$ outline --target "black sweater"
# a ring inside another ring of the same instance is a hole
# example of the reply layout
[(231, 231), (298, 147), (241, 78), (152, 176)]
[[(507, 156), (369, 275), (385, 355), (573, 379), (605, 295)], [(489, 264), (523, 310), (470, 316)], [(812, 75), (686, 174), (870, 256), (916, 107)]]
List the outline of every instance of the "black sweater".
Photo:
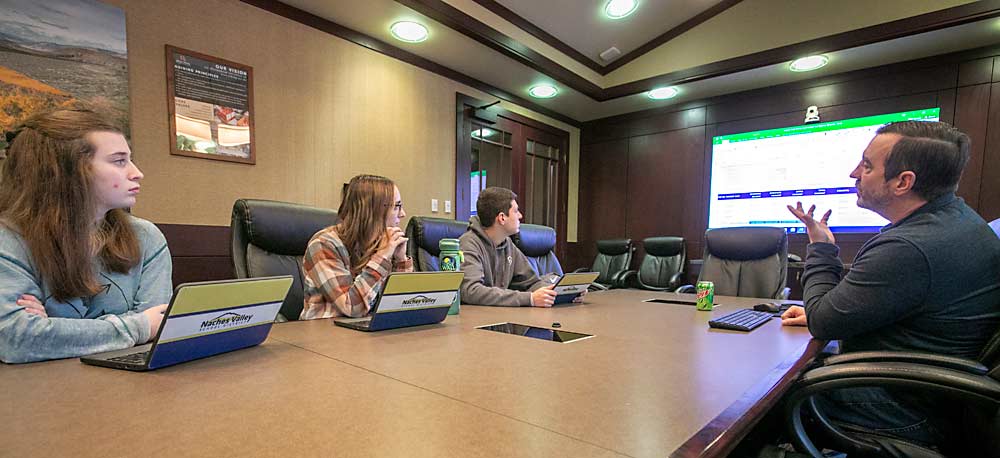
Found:
[(843, 351), (887, 350), (924, 352), (970, 358), (976, 358), (987, 341), (1000, 327), (1000, 240), (979, 215), (953, 194), (948, 194), (926, 204), (899, 222), (885, 227), (862, 247), (846, 276), (841, 280), (842, 267), (837, 246), (829, 243), (813, 243), (808, 245), (805, 269), (803, 274), (804, 300), (809, 330), (817, 338), (842, 341)]

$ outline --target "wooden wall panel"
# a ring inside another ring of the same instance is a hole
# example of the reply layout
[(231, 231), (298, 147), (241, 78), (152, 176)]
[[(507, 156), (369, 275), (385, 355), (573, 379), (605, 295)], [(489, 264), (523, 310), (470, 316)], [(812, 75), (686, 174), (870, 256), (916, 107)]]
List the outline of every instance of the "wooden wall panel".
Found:
[(980, 202), (980, 189), (982, 181), (982, 173), (987, 130), (988, 117), (990, 109), (990, 84), (978, 84), (980, 85), (961, 87), (957, 89), (957, 99), (954, 126), (969, 135), (971, 142), (971, 148), (969, 161), (963, 173), (957, 194), (964, 199), (969, 206), (978, 210)]
[[(788, 112), (804, 112), (807, 106), (829, 107), (903, 96), (920, 93), (937, 91), (954, 87), (958, 71), (956, 65), (948, 65), (919, 69), (897, 74), (879, 75), (790, 91), (780, 86), (736, 95), (732, 99), (710, 106), (707, 113), (707, 123), (719, 123), (737, 120), (742, 120)], [(799, 124), (803, 121), (799, 119), (793, 124)]]
[(962, 86), (973, 85), (991, 82), (994, 63), (994, 58), (990, 57), (960, 63), (958, 71), (958, 86)]
[(596, 253), (595, 240), (624, 237), (626, 216), (625, 203), (630, 199), (627, 194), (628, 146), (627, 140), (621, 139), (581, 146), (581, 164), (579, 177), (579, 214), (578, 247), (582, 256), (592, 260)]
[(987, 135), (983, 156), (983, 165), (981, 179), (979, 212), (988, 222), (1000, 217), (1000, 83), (995, 83), (991, 86)]
[[(711, 136), (801, 124), (806, 106), (818, 105), (823, 120), (842, 119), (933, 107), (941, 107), (941, 120), (955, 124), (973, 138), (972, 155), (958, 193), (988, 220), (1000, 216), (1000, 174), (1000, 93), (985, 82), (1000, 81), (996, 68), (1000, 61), (989, 54), (969, 56), (957, 54), (794, 83), (692, 102), (680, 108), (663, 108), (587, 122), (580, 134), (586, 150), (592, 142), (605, 149), (610, 138), (628, 138), (627, 199), (592, 201), (591, 214), (611, 214), (620, 219), (624, 202), (626, 235), (636, 241), (650, 235), (671, 233), (687, 237), (689, 259), (701, 257), (701, 239), (707, 223), (706, 209), (711, 158)], [(609, 190), (611, 184), (598, 182), (605, 175), (619, 181), (620, 176), (609, 170), (594, 171), (589, 169), (609, 167), (608, 161), (592, 163), (581, 159), (581, 176), (590, 176), (589, 188)], [(842, 260), (851, 263), (860, 247), (874, 234), (839, 234)], [(804, 256), (808, 239), (804, 234), (791, 234), (788, 251)], [(589, 225), (596, 225), (595, 232), (608, 233), (607, 223), (580, 219), (580, 234), (584, 233)], [(704, 116), (704, 126), (697, 125), (698, 116)], [(585, 204), (581, 185), (581, 207)]]
[(172, 278), (174, 287), (180, 283), (219, 280), (235, 278), (230, 251), (230, 228), (225, 226), (190, 225), (178, 224), (156, 224), (166, 239), (171, 255), (173, 265)]
[(704, 146), (705, 128), (700, 126), (686, 129), (631, 138), (629, 145), (628, 191), (629, 199), (626, 206), (628, 215), (642, 215), (642, 217), (629, 217), (626, 225), (628, 236), (637, 241), (654, 236), (681, 236), (691, 241), (699, 240), (705, 224), (705, 219), (702, 209), (705, 198), (701, 191), (703, 187)]

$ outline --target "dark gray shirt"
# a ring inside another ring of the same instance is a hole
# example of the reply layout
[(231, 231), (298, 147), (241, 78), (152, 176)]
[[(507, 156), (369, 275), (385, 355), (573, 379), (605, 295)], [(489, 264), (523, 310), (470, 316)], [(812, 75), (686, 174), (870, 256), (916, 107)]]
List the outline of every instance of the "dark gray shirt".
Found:
[(926, 204), (899, 222), (885, 227), (861, 248), (845, 277), (841, 280), (842, 266), (837, 245), (825, 243), (809, 243), (803, 276), (804, 300), (809, 330), (818, 339), (842, 340), (843, 351), (889, 350), (894, 351), (915, 351), (971, 358), (977, 357), (987, 341), (1000, 327), (1000, 240), (978, 214), (953, 194), (948, 194)]

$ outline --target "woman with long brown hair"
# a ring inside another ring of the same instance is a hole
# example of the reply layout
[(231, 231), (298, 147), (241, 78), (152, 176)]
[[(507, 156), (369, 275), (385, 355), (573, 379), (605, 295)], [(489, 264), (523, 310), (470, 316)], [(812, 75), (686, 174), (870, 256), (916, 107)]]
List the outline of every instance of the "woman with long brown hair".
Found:
[(409, 272), (413, 270), (412, 261), (406, 254), (407, 239), (399, 227), (400, 220), (405, 217), (399, 190), (392, 181), (384, 177), (371, 175), (359, 175), (352, 178), (346, 189), (338, 212), (341, 222), (317, 232), (310, 241), (303, 259), (304, 281), (304, 307), (299, 319), (313, 319), (343, 316), (360, 317), (369, 313), (383, 281), (390, 272)]
[(130, 148), (121, 131), (99, 114), (79, 105), (34, 115), (6, 135), (9, 146), (3, 163), (0, 193), (0, 362), (17, 363), (71, 357), (125, 348), (147, 342), (157, 332), (171, 291), (171, 261), (164, 237), (152, 223), (132, 216), (125, 209), (134, 205), (143, 175), (132, 161)]

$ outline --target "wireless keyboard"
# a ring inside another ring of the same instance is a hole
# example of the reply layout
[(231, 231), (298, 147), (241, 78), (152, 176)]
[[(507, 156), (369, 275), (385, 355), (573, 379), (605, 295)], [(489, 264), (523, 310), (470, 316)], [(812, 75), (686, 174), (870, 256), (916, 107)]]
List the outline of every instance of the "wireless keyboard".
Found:
[(751, 309), (742, 309), (708, 321), (711, 328), (716, 328), (743, 331), (748, 332), (763, 324), (769, 320), (774, 316), (771, 312), (755, 311)]

